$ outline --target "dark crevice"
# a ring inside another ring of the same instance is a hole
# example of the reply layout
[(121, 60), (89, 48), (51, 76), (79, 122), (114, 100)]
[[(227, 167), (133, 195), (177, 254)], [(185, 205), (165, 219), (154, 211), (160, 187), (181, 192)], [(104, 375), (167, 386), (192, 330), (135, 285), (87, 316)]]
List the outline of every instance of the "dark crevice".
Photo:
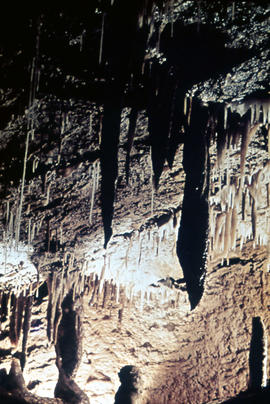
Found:
[(192, 107), (191, 123), (185, 140), (184, 151), (183, 164), (186, 176), (182, 213), (177, 243), (177, 254), (182, 267), (192, 310), (199, 302), (202, 296), (204, 288), (204, 281), (206, 270), (208, 223), (208, 213), (209, 172), (208, 137), (207, 133), (208, 113), (207, 109), (202, 107), (195, 102)]

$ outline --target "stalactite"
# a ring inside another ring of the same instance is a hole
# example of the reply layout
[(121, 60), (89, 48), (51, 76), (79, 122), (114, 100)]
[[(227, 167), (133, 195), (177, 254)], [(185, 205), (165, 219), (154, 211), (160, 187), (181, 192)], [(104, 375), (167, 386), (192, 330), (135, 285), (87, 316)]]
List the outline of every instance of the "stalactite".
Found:
[(53, 340), (52, 339), (52, 334), (53, 330), (52, 327), (54, 319), (55, 313), (55, 306), (57, 302), (55, 300), (56, 281), (56, 277), (53, 272), (52, 272), (47, 280), (48, 295), (47, 318), (47, 336), (49, 341)]
[(235, 1), (233, 1), (232, 4), (232, 20), (234, 20), (235, 16)]
[(128, 184), (129, 177), (130, 163), (130, 155), (135, 135), (137, 119), (138, 117), (138, 109), (134, 107), (131, 110), (129, 118), (129, 126), (128, 133), (126, 159), (125, 163), (126, 183)]
[(151, 184), (151, 216), (153, 216), (154, 212), (154, 202), (155, 192), (154, 181), (154, 177), (151, 169), (151, 178), (150, 176)]
[(14, 227), (14, 218), (13, 220), (14, 216), (13, 211), (10, 211), (10, 215), (8, 229), (9, 237), (11, 241), (13, 239)]
[(17, 222), (15, 238), (16, 242), (16, 246), (18, 246), (20, 235), (20, 231), (21, 219), (23, 203), (24, 195), (25, 180), (26, 174), (26, 168), (28, 155), (29, 139), (30, 132), (28, 130), (27, 132), (25, 146), (25, 150), (23, 166), (23, 171), (21, 183), (21, 187), (20, 200), (19, 205)]
[(10, 207), (10, 203), (8, 199), (6, 202), (6, 223), (10, 222), (9, 221), (9, 217)]
[(236, 247), (237, 231), (238, 220), (237, 209), (235, 206), (232, 210), (231, 221), (231, 238), (230, 249), (235, 250)]
[(148, 103), (147, 114), (148, 112), (148, 127), (151, 145), (151, 155), (154, 178), (154, 185), (156, 189), (158, 188), (159, 180), (164, 168), (165, 161), (168, 156), (169, 136), (170, 138), (172, 111), (174, 107), (176, 81), (173, 76), (169, 75), (166, 69), (156, 67), (153, 73), (153, 77), (151, 80), (151, 96)]
[(256, 244), (257, 236), (257, 204), (256, 200), (252, 197), (251, 206), (251, 213), (252, 231), (253, 239), (255, 244)]
[(174, 35), (174, 19), (173, 12), (174, 0), (171, 0), (170, 3), (170, 11), (171, 27), (171, 31), (170, 33), (172, 39)]
[(106, 280), (104, 283), (103, 291), (103, 295), (102, 308), (105, 308), (107, 296), (108, 290), (108, 283)]
[(222, 239), (222, 233), (225, 227), (226, 215), (225, 211), (221, 213), (217, 214), (216, 219), (214, 237), (215, 235), (215, 243), (217, 251), (221, 251), (223, 248), (223, 244), (221, 248), (220, 242)]
[(247, 195), (247, 191), (246, 188), (242, 194), (242, 220), (244, 221), (246, 217), (246, 201)]
[(55, 345), (57, 341), (58, 331), (59, 325), (62, 318), (62, 312), (61, 308), (62, 300), (61, 295), (60, 295), (57, 300), (56, 308), (55, 313), (53, 325), (53, 333), (52, 340), (54, 344)]
[(178, 231), (177, 252), (187, 285), (187, 289), (192, 309), (196, 307), (202, 296), (204, 288), (205, 267), (207, 256), (207, 241), (209, 229), (209, 205), (208, 201), (209, 185), (209, 141), (207, 133), (207, 127), (209, 120), (209, 113), (208, 109), (193, 102), (191, 120), (184, 148), (184, 152), (183, 165), (186, 175), (184, 196), (180, 226)]
[(191, 117), (192, 109), (192, 98), (190, 95), (189, 100), (189, 107), (187, 121), (188, 126), (190, 126)]
[(227, 127), (228, 113), (228, 108), (226, 104), (225, 103), (224, 110), (224, 128), (226, 131)]
[(36, 224), (34, 222), (33, 224), (31, 234), (31, 243), (32, 243), (35, 237)]
[(102, 16), (101, 33), (100, 39), (99, 52), (99, 64), (101, 64), (102, 60), (103, 47), (104, 35), (104, 29), (105, 17), (105, 13), (103, 13)]
[(96, 191), (98, 189), (99, 175), (99, 162), (95, 161), (97, 162), (94, 162), (92, 172), (92, 181), (91, 200), (89, 217), (89, 223), (92, 224), (92, 217), (94, 204)]
[(101, 147), (101, 157), (100, 161), (102, 178), (101, 179), (101, 198), (102, 216), (104, 228), (104, 247), (105, 249), (112, 235), (112, 223), (114, 207), (115, 184), (118, 174), (118, 147), (120, 131), (121, 113), (121, 103), (122, 87), (121, 83), (114, 82), (108, 90), (107, 99), (104, 108), (104, 112)]
[(187, 99), (188, 101), (186, 94), (184, 97), (183, 112), (183, 113), (186, 117), (187, 113)]
[[(261, 124), (256, 124), (250, 127), (249, 123), (247, 122), (246, 121), (246, 126), (244, 131), (242, 135), (241, 148), (240, 168), (240, 173), (241, 177), (243, 177), (245, 165), (246, 155), (248, 147), (253, 136), (254, 136), (258, 129), (260, 125)], [(252, 121), (251, 119), (251, 123), (252, 125)]]

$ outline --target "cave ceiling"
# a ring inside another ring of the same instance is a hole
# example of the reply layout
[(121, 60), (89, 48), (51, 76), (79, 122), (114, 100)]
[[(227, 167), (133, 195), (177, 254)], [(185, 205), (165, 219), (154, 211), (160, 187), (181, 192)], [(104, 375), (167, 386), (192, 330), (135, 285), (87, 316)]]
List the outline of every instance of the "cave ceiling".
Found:
[[(269, 333), (270, 213), (270, 112), (269, 5), (263, 1), (153, 1), (97, 0), (84, 4), (7, 5), (0, 18), (0, 257), (1, 355), (4, 364), (12, 363), (10, 373), (0, 379), (0, 394), (35, 403), (39, 396), (48, 396), (48, 402), (70, 403), (205, 403), (215, 399), (224, 400), (245, 390), (256, 382), (265, 387), (270, 365), (266, 363), (260, 383), (253, 374), (252, 367), (237, 344), (245, 346), (244, 353), (251, 356), (255, 330), (263, 335)], [(210, 376), (213, 368), (211, 346), (215, 346), (224, 369)], [(231, 318), (236, 328), (243, 323), (248, 334), (225, 332)], [(173, 377), (176, 369), (186, 375), (181, 382)], [(234, 376), (229, 375), (230, 364), (236, 361)], [(224, 326), (218, 332), (208, 320)], [(194, 372), (197, 365), (209, 370)], [(10, 389), (7, 379), (13, 380), (15, 387)], [(125, 390), (126, 377), (131, 385)]]

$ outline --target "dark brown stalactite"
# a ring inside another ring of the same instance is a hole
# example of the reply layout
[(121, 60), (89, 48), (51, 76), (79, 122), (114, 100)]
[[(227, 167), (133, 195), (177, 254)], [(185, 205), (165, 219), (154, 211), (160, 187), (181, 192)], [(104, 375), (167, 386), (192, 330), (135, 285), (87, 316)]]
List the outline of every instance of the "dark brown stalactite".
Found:
[(186, 119), (184, 115), (184, 102), (185, 104), (183, 90), (179, 88), (179, 84), (177, 84), (173, 94), (173, 98), (171, 116), (171, 122), (168, 143), (167, 160), (170, 168), (172, 169), (175, 155), (178, 147), (180, 143), (184, 141), (184, 133), (186, 130)]
[(207, 108), (201, 106), (197, 103), (193, 102), (190, 127), (185, 140), (183, 164), (186, 175), (186, 179), (185, 186), (181, 220), (178, 236), (177, 247), (177, 253), (182, 267), (192, 309), (196, 307), (202, 296), (204, 288), (204, 281), (206, 269), (207, 247), (208, 221), (209, 165), (209, 152), (208, 154), (209, 141), (207, 131), (207, 125), (209, 116)]
[(154, 183), (156, 188), (158, 187), (159, 179), (162, 173), (165, 161), (167, 156), (168, 140), (170, 131), (172, 102), (174, 97), (175, 79), (171, 76), (167, 66), (157, 66), (155, 72), (153, 72), (148, 109), (149, 129), (152, 157), (152, 162), (154, 177)]
[(101, 172), (102, 176), (101, 181), (101, 200), (102, 214), (104, 229), (104, 247), (105, 249), (112, 235), (112, 223), (114, 207), (115, 188), (115, 184), (118, 174), (118, 148), (120, 131), (121, 113), (122, 108), (121, 97), (121, 86), (118, 82), (118, 85), (112, 85), (108, 94), (106, 102), (104, 106), (104, 112), (102, 129), (101, 152), (101, 156), (100, 160), (101, 164)]
[(127, 150), (125, 166), (126, 178), (126, 183), (128, 184), (129, 179), (130, 163), (130, 155), (132, 147), (136, 129), (136, 125), (138, 114), (138, 109), (134, 107), (131, 110), (129, 118), (129, 126), (127, 144)]

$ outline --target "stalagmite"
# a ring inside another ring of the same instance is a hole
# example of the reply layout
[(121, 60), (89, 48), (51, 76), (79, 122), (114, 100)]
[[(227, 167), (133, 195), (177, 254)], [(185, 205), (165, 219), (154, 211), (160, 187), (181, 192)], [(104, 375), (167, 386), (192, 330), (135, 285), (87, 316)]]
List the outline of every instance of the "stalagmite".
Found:
[(32, 311), (33, 298), (31, 295), (26, 298), (24, 298), (25, 307), (24, 316), (23, 331), (22, 350), (22, 368), (24, 368), (26, 355), (27, 345), (28, 336), (30, 328)]
[(10, 319), (10, 328), (9, 335), (11, 343), (16, 347), (19, 341), (22, 322), (23, 308), (22, 302), (20, 301), (22, 300), (20, 296), (18, 296), (18, 297), (14, 295), (13, 308), (12, 315)]

